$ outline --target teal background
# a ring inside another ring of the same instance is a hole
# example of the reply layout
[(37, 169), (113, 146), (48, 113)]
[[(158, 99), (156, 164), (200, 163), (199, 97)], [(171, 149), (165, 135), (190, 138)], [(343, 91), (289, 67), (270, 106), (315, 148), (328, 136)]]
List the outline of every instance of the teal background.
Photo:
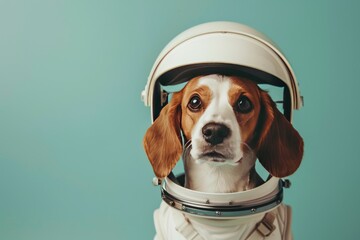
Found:
[(359, 1), (201, 1), (110, 1), (0, 0), (0, 239), (8, 240), (75, 239), (152, 239), (154, 232), (152, 212), (160, 203), (159, 190), (151, 185), (153, 174), (141, 145), (143, 135), (150, 124), (150, 113), (140, 100), (140, 93), (146, 82), (148, 74), (159, 52), (177, 34), (190, 27), (207, 21), (226, 20), (245, 23), (265, 33), (279, 45), (292, 64), (305, 99), (305, 107), (294, 114), (294, 124), (305, 140), (305, 154), (301, 168), (291, 179), (294, 187), (286, 191), (285, 201), (293, 206), (293, 231), (296, 239), (359, 239), (359, 205), (360, 201), (358, 173), (360, 165), (359, 149), (360, 119), (358, 97), (360, 86), (358, 71), (360, 67), (360, 55)]

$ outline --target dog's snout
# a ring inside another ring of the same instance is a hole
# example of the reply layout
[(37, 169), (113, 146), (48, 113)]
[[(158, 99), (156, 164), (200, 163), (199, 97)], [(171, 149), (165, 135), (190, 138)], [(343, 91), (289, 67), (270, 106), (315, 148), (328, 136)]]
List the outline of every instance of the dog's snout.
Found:
[(214, 145), (222, 143), (230, 134), (230, 129), (226, 126), (224, 124), (214, 123), (207, 123), (202, 129), (203, 136), (206, 141), (212, 145)]

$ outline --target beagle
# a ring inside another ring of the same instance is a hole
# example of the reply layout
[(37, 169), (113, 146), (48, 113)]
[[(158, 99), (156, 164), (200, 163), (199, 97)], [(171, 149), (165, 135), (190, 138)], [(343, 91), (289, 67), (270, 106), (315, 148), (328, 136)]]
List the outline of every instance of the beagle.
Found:
[(262, 90), (252, 81), (243, 77), (218, 75), (209, 75), (192, 78), (182, 90), (173, 94), (171, 101), (164, 107), (159, 116), (145, 134), (143, 144), (155, 174), (159, 178), (164, 178), (171, 172), (183, 152), (182, 137), (185, 142), (191, 141), (190, 160), (184, 161), (185, 177), (185, 187), (190, 189), (204, 192), (223, 193), (237, 192), (252, 189), (264, 183), (255, 170), (255, 162), (257, 158), (263, 166), (274, 177), (284, 177), (290, 175), (296, 171), (300, 164), (303, 154), (303, 141), (300, 135), (278, 109), (268, 94)]

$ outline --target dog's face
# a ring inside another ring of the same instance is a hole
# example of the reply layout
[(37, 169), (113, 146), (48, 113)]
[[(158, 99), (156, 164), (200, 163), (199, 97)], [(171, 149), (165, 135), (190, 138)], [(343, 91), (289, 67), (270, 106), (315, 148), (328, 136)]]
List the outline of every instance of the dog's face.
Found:
[(219, 75), (211, 75), (195, 79), (184, 89), (181, 106), (182, 117), (181, 118), (181, 125), (185, 138), (192, 141), (192, 146), (191, 155), (193, 159), (200, 161), (210, 161), (218, 163), (219, 165), (224, 164), (236, 165), (241, 161), (245, 153), (250, 150), (247, 144), (249, 143), (256, 126), (256, 120), (259, 116), (260, 110), (259, 92), (257, 86), (249, 80), (241, 79), (233, 77), (231, 78)]
[(303, 152), (303, 144), (302, 139), (298, 133), (278, 110), (268, 94), (260, 89), (253, 81), (242, 78), (217, 75), (209, 75), (192, 79), (180, 92), (174, 94), (169, 104), (161, 111), (160, 115), (148, 130), (144, 138), (144, 147), (157, 177), (162, 178), (168, 175), (180, 157), (182, 151), (181, 130), (186, 141), (192, 140), (192, 148), (190, 154), (195, 161), (207, 162), (222, 165), (239, 165), (249, 151), (254, 152), (262, 164), (273, 176), (282, 177), (292, 174), (298, 167), (301, 161)]

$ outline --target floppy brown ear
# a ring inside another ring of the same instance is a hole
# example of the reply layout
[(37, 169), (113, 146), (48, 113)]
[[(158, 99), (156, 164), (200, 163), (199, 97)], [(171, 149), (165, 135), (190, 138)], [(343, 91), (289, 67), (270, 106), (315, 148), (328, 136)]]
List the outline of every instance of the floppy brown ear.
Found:
[(153, 123), (147, 131), (143, 140), (144, 149), (153, 168), (155, 175), (159, 178), (164, 178), (170, 173), (181, 156), (182, 150), (181, 136), (180, 131), (181, 103), (182, 93), (174, 93), (174, 94), (169, 104), (162, 109), (158, 118)]
[(257, 153), (257, 157), (266, 170), (272, 175), (276, 177), (283, 177), (288, 176), (294, 173), (300, 165), (303, 155), (303, 140), (299, 134), (290, 123), (277, 108), (276, 105), (265, 91), (260, 90), (261, 92), (261, 109), (258, 124), (262, 125), (260, 128)]

